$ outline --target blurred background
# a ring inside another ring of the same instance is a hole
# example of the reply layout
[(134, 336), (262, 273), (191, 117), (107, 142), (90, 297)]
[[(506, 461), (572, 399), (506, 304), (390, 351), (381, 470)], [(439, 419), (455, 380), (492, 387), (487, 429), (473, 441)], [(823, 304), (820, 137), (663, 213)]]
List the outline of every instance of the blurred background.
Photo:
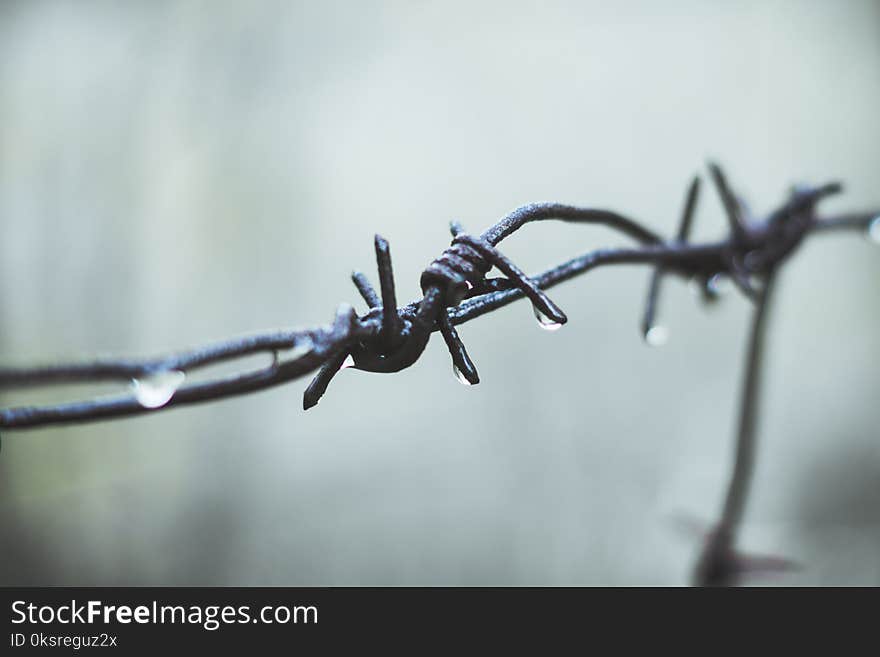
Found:
[[(259, 329), (327, 323), (341, 300), (363, 308), (348, 277), (353, 268), (374, 272), (372, 235), (379, 231), (391, 241), (401, 301), (417, 298), (419, 272), (448, 245), (447, 223), (454, 217), (478, 232), (521, 203), (549, 200), (612, 208), (673, 234), (687, 182), (708, 157), (718, 158), (757, 212), (768, 211), (798, 182), (846, 181), (847, 194), (822, 206), (827, 211), (880, 206), (880, 2), (818, 2), (51, 2), (6, 0), (0, 6), (0, 354), (6, 364), (30, 364), (105, 354), (149, 355)], [(522, 301), (460, 329), (483, 379), (475, 388), (456, 384), (443, 341), (435, 338), (417, 365), (393, 377), (345, 371), (315, 410), (301, 412), (302, 381), (260, 394), (133, 419), (4, 434), (0, 465), (0, 583), (58, 585), (618, 585), (687, 583), (700, 541), (681, 527), (716, 517), (728, 475), (749, 307), (736, 292), (707, 310), (677, 278), (667, 281), (659, 314), (670, 340), (662, 349), (645, 346), (637, 332), (649, 271), (637, 267), (603, 269), (552, 290), (571, 322), (557, 334), (541, 331)], [(757, 469), (740, 545), (747, 550), (784, 555), (804, 565), (783, 584), (880, 584), (880, 334), (880, 249), (857, 234), (814, 237), (784, 271), (772, 313)], [(528, 227), (504, 243), (505, 252), (528, 272), (622, 239), (602, 229), (548, 224)], [(711, 193), (703, 196), (694, 237), (714, 240), (725, 231), (720, 205)], [(95, 393), (95, 389), (3, 393), (3, 406)]]

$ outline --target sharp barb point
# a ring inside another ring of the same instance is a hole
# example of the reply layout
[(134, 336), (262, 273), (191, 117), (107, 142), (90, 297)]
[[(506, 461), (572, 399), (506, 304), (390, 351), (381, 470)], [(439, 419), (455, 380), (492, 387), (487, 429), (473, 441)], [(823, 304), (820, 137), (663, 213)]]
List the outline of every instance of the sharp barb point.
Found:
[(479, 376), (475, 366), (468, 355), (467, 351), (456, 330), (452, 324), (446, 310), (439, 315), (438, 320), (439, 329), (450, 353), (457, 375), (465, 379), (469, 385), (475, 385), (479, 383)]

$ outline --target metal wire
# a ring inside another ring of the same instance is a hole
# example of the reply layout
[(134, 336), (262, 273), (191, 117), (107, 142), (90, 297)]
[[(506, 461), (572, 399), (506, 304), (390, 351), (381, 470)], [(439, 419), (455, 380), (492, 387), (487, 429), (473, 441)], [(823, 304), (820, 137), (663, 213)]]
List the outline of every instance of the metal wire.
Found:
[[(373, 372), (397, 372), (417, 362), (433, 332), (440, 331), (459, 375), (468, 384), (478, 384), (480, 378), (455, 327), (525, 297), (530, 300), (540, 321), (551, 328), (567, 322), (564, 312), (547, 297), (545, 290), (601, 266), (617, 264), (650, 264), (652, 272), (641, 328), (647, 337), (654, 326), (662, 280), (669, 273), (697, 281), (707, 302), (714, 298), (717, 279), (727, 276), (756, 307), (743, 391), (735, 463), (726, 502), (718, 525), (709, 533), (695, 579), (700, 584), (734, 583), (740, 571), (733, 548), (736, 530), (743, 512), (752, 465), (761, 349), (769, 292), (781, 266), (810, 234), (844, 230), (867, 231), (879, 212), (857, 212), (822, 218), (815, 213), (819, 201), (842, 190), (840, 183), (794, 189), (787, 201), (761, 221), (749, 216), (718, 164), (708, 168), (728, 218), (729, 232), (724, 240), (699, 244), (688, 242), (700, 190), (699, 176), (688, 187), (678, 233), (668, 241), (638, 222), (615, 212), (553, 203), (535, 203), (517, 208), (478, 236), (468, 235), (460, 224), (451, 224), (452, 244), (421, 274), (422, 299), (398, 308), (389, 242), (377, 235), (375, 242), (380, 292), (375, 291), (364, 274), (355, 271), (351, 279), (371, 310), (360, 317), (349, 304), (340, 305), (331, 325), (308, 329), (265, 332), (145, 360), (120, 358), (22, 368), (0, 367), (0, 388), (48, 386), (62, 383), (118, 381), (133, 384), (131, 393), (65, 403), (0, 409), (0, 429), (20, 429), (137, 415), (244, 394), (280, 385), (318, 370), (303, 396), (305, 410), (319, 403), (336, 373), (348, 367)], [(596, 250), (529, 277), (497, 249), (499, 243), (527, 224), (547, 220), (606, 226), (635, 241), (632, 247)], [(203, 367), (262, 353), (274, 355), (271, 365), (202, 381), (185, 383), (186, 377)], [(504, 275), (500, 278), (485, 278), (493, 266)]]

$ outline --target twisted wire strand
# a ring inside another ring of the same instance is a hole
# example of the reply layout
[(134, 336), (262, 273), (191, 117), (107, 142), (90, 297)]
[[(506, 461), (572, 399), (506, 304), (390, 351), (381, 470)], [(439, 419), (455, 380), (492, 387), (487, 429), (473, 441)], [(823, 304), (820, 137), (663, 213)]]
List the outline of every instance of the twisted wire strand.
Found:
[[(601, 266), (620, 264), (650, 265), (652, 270), (640, 329), (647, 340), (655, 326), (662, 280), (670, 273), (698, 281), (706, 302), (718, 296), (711, 282), (726, 275), (755, 306), (747, 351), (732, 472), (718, 521), (706, 534), (694, 574), (696, 585), (735, 585), (748, 573), (792, 569), (792, 561), (774, 556), (745, 555), (736, 550), (736, 535), (743, 516), (754, 466), (761, 365), (770, 297), (779, 269), (810, 234), (861, 229), (876, 237), (880, 230), (880, 212), (849, 213), (820, 219), (815, 208), (822, 199), (842, 191), (840, 183), (794, 189), (789, 199), (762, 221), (755, 221), (719, 166), (710, 162), (709, 171), (725, 211), (730, 231), (722, 241), (698, 244), (689, 241), (701, 184), (697, 175), (688, 187), (676, 237), (667, 241), (638, 222), (613, 212), (553, 203), (538, 203), (519, 207), (478, 236), (469, 235), (459, 223), (451, 223), (452, 244), (426, 268), (421, 277), (423, 298), (399, 309), (397, 303), (389, 242), (377, 234), (374, 243), (380, 287), (378, 293), (363, 273), (354, 272), (351, 279), (370, 310), (360, 317), (349, 304), (340, 304), (331, 325), (311, 329), (274, 331), (237, 338), (152, 359), (103, 359), (90, 362), (20, 368), (0, 367), (0, 388), (46, 386), (81, 381), (133, 381), (135, 393), (58, 404), (0, 409), (0, 427), (15, 429), (128, 416), (249, 393), (282, 384), (318, 370), (302, 397), (305, 410), (317, 404), (338, 372), (349, 367), (374, 372), (397, 372), (417, 362), (432, 333), (439, 330), (449, 351), (457, 378), (470, 386), (479, 383), (479, 375), (455, 327), (526, 297), (533, 305), (539, 321), (557, 327), (568, 321), (563, 311), (545, 295), (546, 290)], [(528, 223), (548, 220), (604, 225), (636, 241), (636, 246), (591, 251), (530, 277), (498, 250), (498, 244)], [(272, 365), (179, 386), (186, 375), (204, 367), (261, 353), (273, 354)], [(173, 388), (155, 391), (147, 401), (136, 393), (150, 377), (173, 381)], [(503, 277), (485, 278), (494, 266)]]
[[(160, 404), (148, 407), (132, 393), (57, 404), (0, 409), (0, 428), (14, 429), (136, 415), (253, 392), (285, 383), (319, 370), (303, 399), (305, 409), (315, 405), (339, 369), (349, 366), (370, 372), (395, 372), (410, 366), (418, 359), (433, 332), (440, 331), (457, 371), (472, 385), (480, 379), (455, 327), (527, 296), (542, 317), (557, 325), (565, 323), (566, 316), (545, 294), (548, 289), (601, 266), (617, 264), (651, 265), (652, 275), (642, 326), (644, 332), (652, 327), (662, 278), (669, 274), (698, 279), (709, 297), (707, 283), (713, 276), (729, 276), (751, 300), (757, 298), (751, 280), (778, 266), (809, 234), (843, 230), (867, 230), (878, 212), (849, 213), (825, 218), (815, 216), (816, 203), (842, 189), (838, 183), (799, 189), (764, 221), (751, 220), (718, 165), (710, 164), (710, 172), (728, 216), (730, 231), (726, 239), (697, 245), (688, 241), (700, 187), (699, 176), (690, 183), (677, 236), (667, 241), (639, 222), (614, 212), (555, 203), (535, 203), (515, 209), (477, 237), (467, 234), (460, 224), (452, 223), (452, 244), (422, 274), (423, 299), (397, 308), (390, 251), (387, 241), (377, 235), (375, 245), (381, 293), (377, 293), (363, 274), (356, 271), (351, 278), (370, 311), (359, 317), (348, 303), (340, 305), (333, 323), (323, 327), (272, 331), (236, 338), (160, 357), (143, 359), (118, 358), (31, 367), (0, 367), (0, 388), (47, 386), (72, 382), (137, 381), (174, 371), (189, 375), (204, 367), (257, 354), (274, 355), (271, 365), (203, 381), (187, 382), (177, 388)], [(499, 252), (496, 245), (527, 224), (549, 220), (604, 226), (636, 241), (635, 246), (591, 251), (530, 277)], [(500, 278), (485, 278), (494, 265), (504, 276)]]

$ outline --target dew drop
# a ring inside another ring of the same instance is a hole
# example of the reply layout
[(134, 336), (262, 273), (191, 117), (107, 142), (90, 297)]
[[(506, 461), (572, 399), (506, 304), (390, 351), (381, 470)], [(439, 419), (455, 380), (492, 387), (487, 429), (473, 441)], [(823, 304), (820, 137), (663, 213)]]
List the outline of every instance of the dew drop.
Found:
[(355, 367), (355, 362), (353, 357), (350, 353), (344, 361), (341, 366), (339, 372), (346, 369)]
[(867, 231), (867, 237), (872, 243), (880, 245), (880, 214), (869, 223)]
[(142, 407), (152, 409), (159, 408), (167, 404), (184, 381), (186, 377), (184, 372), (177, 370), (167, 370), (139, 379), (133, 379), (131, 383), (133, 394)]
[(715, 274), (709, 278), (706, 284), (707, 290), (712, 294), (716, 296), (722, 296), (728, 292), (731, 284), (728, 278), (721, 274)]
[(539, 327), (547, 331), (551, 331), (551, 332), (559, 330), (562, 326), (562, 324), (548, 317), (536, 307), (533, 306), (534, 313), (538, 323)]
[(654, 325), (644, 335), (645, 342), (650, 346), (656, 347), (663, 346), (668, 341), (669, 333), (665, 327), (660, 325)]
[(459, 383), (465, 386), (471, 386), (472, 384), (465, 376), (463, 372), (461, 372), (457, 366), (453, 364), (452, 369), (453, 369), (453, 373), (455, 377)]

